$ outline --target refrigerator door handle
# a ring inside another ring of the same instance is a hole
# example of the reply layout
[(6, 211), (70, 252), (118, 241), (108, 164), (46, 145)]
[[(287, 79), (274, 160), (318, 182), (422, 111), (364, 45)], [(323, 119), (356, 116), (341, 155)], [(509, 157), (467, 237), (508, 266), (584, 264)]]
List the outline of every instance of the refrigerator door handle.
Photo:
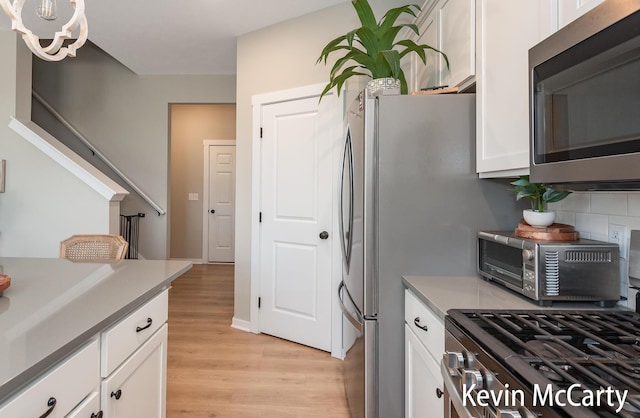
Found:
[[(344, 315), (355, 328), (362, 333), (364, 333), (364, 322), (362, 316), (350, 295), (346, 287), (344, 282), (341, 282), (338, 289), (338, 298), (341, 309)], [(347, 309), (344, 303), (342, 296), (343, 292), (341, 291), (344, 289), (356, 311), (357, 318)]]
[[(350, 261), (351, 260), (353, 217), (353, 158), (350, 127), (348, 127), (344, 146), (340, 182), (339, 209), (339, 225), (341, 237), (341, 247), (344, 259), (346, 273), (349, 273)], [(349, 223), (348, 228), (345, 232), (345, 221), (344, 217), (345, 201), (344, 191), (345, 187), (345, 171), (348, 170), (348, 179), (349, 191), (348, 221)]]

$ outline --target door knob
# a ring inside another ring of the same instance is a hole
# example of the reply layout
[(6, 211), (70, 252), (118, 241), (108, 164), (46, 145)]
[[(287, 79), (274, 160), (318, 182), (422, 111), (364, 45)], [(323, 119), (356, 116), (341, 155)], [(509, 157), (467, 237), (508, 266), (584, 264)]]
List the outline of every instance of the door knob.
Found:
[(326, 240), (329, 236), (328, 232), (326, 231), (322, 231), (319, 235), (320, 239)]
[(210, 213), (214, 214), (215, 213), (215, 209), (211, 209), (210, 212)]

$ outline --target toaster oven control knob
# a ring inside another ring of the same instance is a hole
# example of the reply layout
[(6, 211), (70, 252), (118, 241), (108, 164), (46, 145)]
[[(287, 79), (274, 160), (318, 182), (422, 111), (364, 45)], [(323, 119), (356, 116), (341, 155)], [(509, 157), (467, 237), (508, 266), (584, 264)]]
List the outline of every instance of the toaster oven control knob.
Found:
[(449, 369), (457, 369), (463, 367), (464, 367), (464, 355), (460, 352), (451, 352), (447, 351), (445, 354), (444, 358), (446, 362)]
[(482, 374), (479, 370), (471, 369), (467, 369), (463, 371), (464, 381), (467, 388), (474, 387), (475, 390), (479, 390), (484, 388), (484, 378)]
[(522, 252), (522, 256), (524, 261), (530, 261), (534, 260), (535, 256), (535, 251), (531, 249), (523, 249)]

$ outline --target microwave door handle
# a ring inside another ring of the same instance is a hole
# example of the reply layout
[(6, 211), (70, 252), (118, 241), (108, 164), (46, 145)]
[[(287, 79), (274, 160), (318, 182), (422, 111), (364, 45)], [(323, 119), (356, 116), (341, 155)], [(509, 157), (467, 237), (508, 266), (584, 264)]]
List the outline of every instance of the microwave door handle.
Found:
[[(343, 300), (342, 295), (343, 294), (342, 289), (347, 289), (343, 281), (338, 288), (338, 299), (341, 310), (344, 315), (355, 328), (362, 333), (364, 333), (364, 322), (361, 318), (361, 316), (358, 318), (354, 317), (353, 315), (346, 307)], [(355, 304), (352, 305), (356, 308), (356, 315), (360, 315)], [(350, 294), (348, 297), (351, 299)], [(348, 290), (346, 293), (348, 294)]]

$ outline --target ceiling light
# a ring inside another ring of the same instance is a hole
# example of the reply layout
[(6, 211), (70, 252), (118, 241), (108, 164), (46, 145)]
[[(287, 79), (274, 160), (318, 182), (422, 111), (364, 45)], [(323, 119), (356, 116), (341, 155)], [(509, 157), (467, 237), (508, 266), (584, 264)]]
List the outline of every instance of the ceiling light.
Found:
[[(40, 38), (31, 31), (25, 27), (21, 15), (25, 0), (0, 0), (0, 5), (5, 12), (10, 17), (12, 24), (12, 30), (21, 34), (26, 44), (33, 54), (42, 59), (48, 61), (59, 61), (68, 56), (75, 57), (77, 49), (83, 46), (87, 39), (88, 35), (88, 30), (84, 7), (84, 0), (69, 0), (74, 9), (73, 15), (67, 23), (62, 26), (61, 30), (56, 32), (51, 43), (47, 46), (43, 47), (40, 42)], [(37, 15), (46, 20), (56, 20), (56, 0), (39, 0), (39, 5), (36, 9)], [(75, 41), (67, 46), (63, 46), (65, 40), (72, 39), (73, 32), (79, 29), (78, 35)]]
[(57, 9), (56, 0), (41, 0), (39, 5), (36, 9), (37, 15), (41, 18), (47, 20), (55, 20), (57, 17)]

